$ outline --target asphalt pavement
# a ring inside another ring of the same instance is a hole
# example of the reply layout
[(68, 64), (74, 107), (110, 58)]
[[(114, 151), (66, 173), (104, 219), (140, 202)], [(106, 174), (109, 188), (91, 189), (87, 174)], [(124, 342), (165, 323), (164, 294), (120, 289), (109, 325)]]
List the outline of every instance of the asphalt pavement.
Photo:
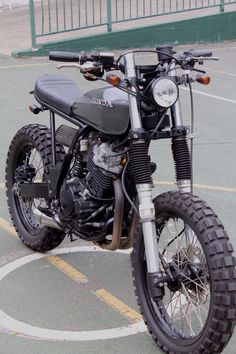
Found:
[[(16, 131), (24, 125), (37, 122), (48, 125), (49, 120), (47, 111), (35, 117), (28, 109), (28, 105), (34, 101), (29, 91), (33, 89), (36, 78), (43, 73), (53, 74), (57, 72), (55, 65), (46, 59), (15, 59), (8, 56), (0, 55), (0, 179), (0, 330), (0, 354), (117, 354), (122, 352), (140, 354), (156, 354), (161, 353), (147, 333), (140, 319), (133, 290), (130, 263), (128, 253), (118, 253), (100, 252), (91, 245), (80, 241), (71, 244), (67, 238), (58, 249), (48, 254), (33, 253), (20, 242), (9, 222), (9, 217), (5, 198), (4, 183), (5, 160), (9, 144)], [(236, 143), (236, 92), (235, 87), (236, 69), (235, 65), (236, 51), (236, 41), (218, 44), (195, 45), (193, 49), (212, 48), (214, 55), (220, 58), (220, 62), (208, 62), (205, 66), (212, 80), (210, 86), (194, 85), (195, 113), (194, 177), (194, 192), (209, 203), (217, 213), (224, 224), (236, 250), (236, 225), (235, 221), (236, 203), (236, 163), (235, 159)], [(156, 194), (165, 190), (174, 189), (174, 171), (169, 141), (153, 142), (151, 149), (152, 158), (157, 164), (157, 171), (154, 178), (157, 185)], [(93, 88), (100, 84), (85, 81), (75, 69), (68, 69), (64, 74), (74, 79), (78, 84), (86, 89)], [(190, 114), (189, 107), (189, 92), (183, 90), (181, 93), (183, 110), (188, 123)], [(223, 354), (235, 354), (236, 335), (235, 334)], [(153, 58), (147, 57), (145, 62), (150, 62)]]

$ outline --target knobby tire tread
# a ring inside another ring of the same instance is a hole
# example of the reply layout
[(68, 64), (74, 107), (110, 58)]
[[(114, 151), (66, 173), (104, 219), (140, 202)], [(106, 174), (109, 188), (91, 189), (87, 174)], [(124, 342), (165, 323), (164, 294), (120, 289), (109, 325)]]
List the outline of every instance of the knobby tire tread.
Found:
[[(189, 217), (200, 231), (205, 248), (205, 255), (210, 264), (212, 281), (214, 285), (212, 300), (212, 318), (207, 319), (207, 325), (201, 337), (201, 342), (193, 351), (189, 348), (193, 354), (206, 354), (221, 353), (232, 335), (236, 322), (236, 282), (235, 259), (232, 254), (233, 250), (232, 244), (229, 242), (229, 238), (222, 224), (212, 209), (198, 197), (188, 193), (180, 193), (177, 191), (173, 191), (164, 193), (155, 198), (154, 202), (157, 215), (163, 208), (170, 207), (174, 210), (181, 209)], [(148, 330), (160, 348), (165, 352), (169, 354), (181, 354), (181, 351), (174, 349), (170, 349), (168, 343), (161, 341), (158, 335), (158, 329), (154, 330), (150, 327), (148, 318), (146, 314), (143, 310), (139, 295), (139, 284), (136, 278), (137, 276), (135, 268), (137, 267), (139, 248), (142, 236), (141, 228), (139, 224), (136, 234), (133, 251), (131, 257), (133, 280), (138, 304)]]
[[(65, 236), (64, 232), (57, 229), (44, 226), (40, 234), (40, 238), (37, 243), (36, 240), (30, 241), (25, 236), (25, 231), (21, 224), (15, 220), (14, 213), (17, 213), (14, 209), (14, 203), (11, 195), (13, 192), (9, 188), (12, 182), (9, 179), (9, 174), (14, 173), (14, 171), (8, 171), (11, 167), (14, 151), (18, 140), (24, 136), (32, 142), (42, 158), (46, 176), (49, 172), (49, 166), (52, 161), (51, 150), (51, 135), (50, 131), (46, 126), (37, 124), (30, 124), (21, 128), (16, 134), (10, 144), (6, 162), (5, 177), (7, 202), (10, 216), (13, 225), (19, 237), (24, 244), (35, 251), (42, 252), (50, 250), (58, 246), (63, 240)], [(63, 146), (57, 143), (56, 146), (56, 157), (58, 162), (63, 161), (65, 154)]]

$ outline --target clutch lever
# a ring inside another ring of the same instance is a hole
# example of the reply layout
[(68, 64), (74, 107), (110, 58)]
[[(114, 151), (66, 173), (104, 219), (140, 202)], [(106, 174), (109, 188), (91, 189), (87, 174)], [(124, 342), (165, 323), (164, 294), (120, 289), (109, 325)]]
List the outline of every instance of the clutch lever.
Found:
[(204, 62), (204, 61), (208, 60), (208, 61), (212, 60), (210, 61), (219, 61), (219, 57), (195, 57), (191, 56), (189, 57), (188, 57), (184, 60), (187, 62), (193, 62), (193, 61), (200, 64), (201, 66)]
[(219, 61), (219, 57), (194, 57), (190, 56), (192, 57), (188, 57), (184, 60), (190, 61), (193, 60), (199, 61), (197, 60), (203, 61), (208, 60)]
[(59, 64), (55, 67), (57, 67), (57, 69), (68, 68), (75, 68), (79, 69), (83, 71), (88, 71), (94, 69), (95, 67), (97, 68), (97, 66), (95, 66), (92, 62), (85, 62), (85, 63), (81, 65), (82, 64), (74, 63), (63, 64)]

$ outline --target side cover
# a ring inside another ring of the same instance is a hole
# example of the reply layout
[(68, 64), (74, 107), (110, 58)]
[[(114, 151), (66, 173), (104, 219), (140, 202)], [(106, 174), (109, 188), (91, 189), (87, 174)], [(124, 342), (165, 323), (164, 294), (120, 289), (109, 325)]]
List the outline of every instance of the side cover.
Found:
[(87, 92), (75, 99), (74, 103), (72, 107), (72, 115), (79, 118), (80, 120), (102, 132), (113, 135), (120, 135), (125, 133), (128, 128), (129, 124), (129, 112), (128, 95), (124, 92), (114, 87), (103, 87)]

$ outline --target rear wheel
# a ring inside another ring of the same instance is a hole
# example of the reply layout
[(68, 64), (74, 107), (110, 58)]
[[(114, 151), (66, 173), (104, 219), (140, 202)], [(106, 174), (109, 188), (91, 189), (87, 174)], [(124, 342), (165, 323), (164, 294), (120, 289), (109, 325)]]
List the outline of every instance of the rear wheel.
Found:
[(147, 285), (147, 270), (144, 245), (141, 228), (138, 229), (132, 255), (132, 262), (134, 281), (139, 305), (149, 331), (159, 346), (167, 353), (209, 353), (220, 353), (226, 345), (232, 334), (236, 319), (236, 286), (235, 261), (232, 255), (233, 250), (223, 226), (212, 210), (199, 198), (187, 193), (169, 192), (157, 197), (154, 201), (156, 213), (156, 226), (158, 238), (160, 258), (162, 259), (162, 272), (167, 263), (172, 274), (172, 280), (168, 280), (164, 287), (165, 291), (162, 299), (155, 299), (150, 296)]
[[(52, 160), (51, 151), (51, 135), (49, 130), (46, 126), (38, 125), (28, 125), (19, 130), (11, 142), (8, 153), (6, 164), (6, 192), (8, 205), (11, 218), (14, 226), (21, 240), (29, 247), (34, 250), (41, 251), (46, 251), (54, 248), (61, 243), (65, 236), (63, 231), (40, 225), (34, 216), (33, 209), (38, 208), (46, 212), (50, 212), (50, 200), (39, 198), (22, 198), (17, 191), (17, 187), (20, 179), (30, 182), (46, 182), (48, 178), (50, 164)], [(62, 145), (57, 144), (56, 148), (57, 154), (57, 161), (62, 161), (64, 157), (64, 150)]]

